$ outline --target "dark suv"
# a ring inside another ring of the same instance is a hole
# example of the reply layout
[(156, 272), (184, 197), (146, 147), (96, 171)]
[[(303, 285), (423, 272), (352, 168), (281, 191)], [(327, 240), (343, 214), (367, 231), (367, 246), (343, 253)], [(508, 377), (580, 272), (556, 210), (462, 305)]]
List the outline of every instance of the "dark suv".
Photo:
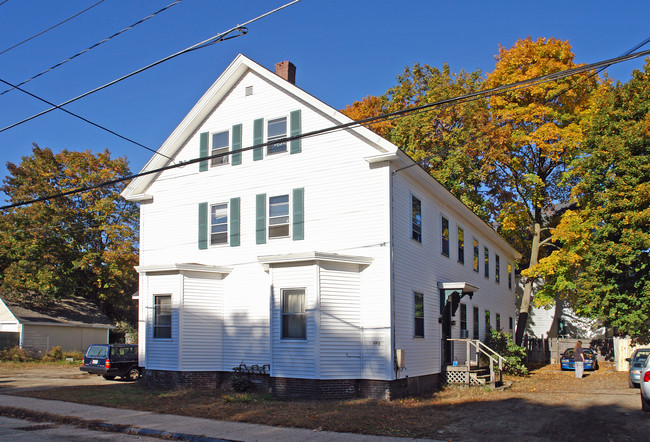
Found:
[(94, 344), (89, 346), (84, 355), (83, 362), (79, 370), (94, 374), (101, 375), (108, 380), (112, 380), (119, 376), (124, 379), (131, 380), (138, 380), (142, 371), (138, 364), (138, 346), (130, 344)]

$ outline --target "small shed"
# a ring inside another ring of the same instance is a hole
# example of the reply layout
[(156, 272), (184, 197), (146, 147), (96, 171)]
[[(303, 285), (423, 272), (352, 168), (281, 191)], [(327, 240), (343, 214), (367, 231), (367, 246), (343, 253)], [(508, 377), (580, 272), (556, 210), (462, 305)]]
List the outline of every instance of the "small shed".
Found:
[(109, 318), (92, 302), (79, 298), (60, 299), (47, 306), (36, 306), (7, 300), (0, 298), (0, 349), (10, 348), (16, 346), (21, 348), (46, 352), (53, 347), (60, 345), (63, 351), (84, 351), (88, 345), (96, 343), (108, 343), (109, 331), (114, 328)]

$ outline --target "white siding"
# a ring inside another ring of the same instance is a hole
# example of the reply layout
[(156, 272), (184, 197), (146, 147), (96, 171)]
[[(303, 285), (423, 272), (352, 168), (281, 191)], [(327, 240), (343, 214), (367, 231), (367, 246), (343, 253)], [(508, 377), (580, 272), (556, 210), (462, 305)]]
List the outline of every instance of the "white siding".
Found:
[(361, 378), (361, 371), (363, 355), (361, 342), (360, 293), (360, 279), (358, 265), (353, 266), (333, 263), (326, 263), (320, 270), (320, 345), (319, 349), (320, 367), (320, 379), (350, 378), (354, 379)]
[(183, 300), (181, 314), (181, 321), (182, 331), (180, 335), (181, 346), (180, 369), (190, 371), (211, 371), (223, 369), (223, 282), (219, 276), (202, 274), (188, 274), (183, 276)]
[[(317, 288), (315, 284), (317, 268), (315, 265), (302, 265), (300, 266), (279, 266), (271, 269), (273, 283), (272, 292), (272, 348), (271, 375), (277, 377), (310, 378), (318, 378), (317, 352), (318, 344), (318, 309)], [(281, 293), (282, 289), (305, 289), (306, 301), (305, 305), (306, 313), (306, 339), (281, 339)]]
[[(146, 360), (145, 365), (147, 369), (166, 370), (179, 370), (179, 326), (180, 318), (179, 309), (181, 305), (181, 275), (177, 273), (175, 274), (155, 274), (147, 276), (147, 290), (146, 295), (141, 293), (140, 298), (142, 303), (143, 296), (147, 297), (145, 307), (147, 317), (146, 326)], [(172, 295), (172, 339), (153, 339), (153, 333), (154, 311), (154, 295)]]
[[(485, 227), (468, 209), (459, 211), (449, 205), (443, 195), (435, 194), (405, 170), (394, 175), (394, 191), (393, 220), (394, 224), (395, 308), (395, 347), (406, 349), (406, 370), (399, 375), (415, 376), (441, 372), (441, 336), (439, 282), (465, 282), (479, 288), (471, 300), (466, 297), (461, 301), (467, 304), (469, 334), (471, 338), (473, 306), (479, 306), (479, 327), (481, 340), (485, 337), (485, 311), (490, 310), (492, 328), (496, 325), (496, 314), (500, 312), (502, 328), (507, 329), (509, 317), (513, 316), (515, 311), (515, 291), (508, 288), (507, 273), (507, 264), (514, 262), (513, 256), (494, 240), (495, 234), (485, 234)], [(424, 293), (425, 338), (413, 338), (414, 316), (413, 292)], [(422, 243), (411, 239), (411, 194), (422, 201)], [(442, 254), (441, 220), (443, 216), (449, 220), (449, 257)], [(464, 229), (465, 264), (458, 262), (457, 245), (457, 227)], [(479, 272), (473, 271), (473, 237), (479, 240)], [(486, 245), (490, 253), (490, 275), (486, 278), (484, 274), (483, 249)], [(452, 319), (457, 322), (452, 327), (452, 337), (460, 337), (460, 309)], [(500, 256), (501, 283), (495, 282), (495, 253)], [(454, 354), (460, 359), (464, 358), (465, 352), (457, 346)]]

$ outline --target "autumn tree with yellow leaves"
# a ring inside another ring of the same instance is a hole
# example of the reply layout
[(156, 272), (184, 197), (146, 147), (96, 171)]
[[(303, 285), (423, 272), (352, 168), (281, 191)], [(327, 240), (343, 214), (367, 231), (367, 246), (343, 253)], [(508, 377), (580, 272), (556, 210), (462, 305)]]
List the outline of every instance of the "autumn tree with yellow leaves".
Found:
[[(597, 78), (591, 73), (582, 73), (554, 81), (537, 84), (494, 95), (490, 99), (490, 129), (486, 135), (488, 139), (482, 160), (482, 175), (494, 192), (501, 210), (497, 219), (500, 233), (518, 246), (519, 250), (527, 255), (522, 261), (524, 269), (537, 264), (540, 257), (548, 253), (551, 220), (558, 205), (568, 201), (568, 190), (560, 184), (569, 165), (579, 154), (583, 136), (581, 124), (589, 112), (589, 97), (596, 87)], [(574, 68), (574, 55), (568, 42), (553, 38), (533, 40), (529, 38), (517, 41), (511, 49), (500, 48), (495, 69), (486, 77), (485, 88), (491, 88), (514, 83)], [(515, 338), (517, 344), (521, 343), (527, 323), (534, 278), (525, 279)]]

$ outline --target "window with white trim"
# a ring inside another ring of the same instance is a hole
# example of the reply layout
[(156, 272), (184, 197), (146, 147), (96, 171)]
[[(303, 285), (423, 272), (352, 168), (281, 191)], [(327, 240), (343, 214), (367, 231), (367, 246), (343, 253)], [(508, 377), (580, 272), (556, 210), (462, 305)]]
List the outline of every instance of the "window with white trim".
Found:
[(424, 295), (421, 293), (414, 292), (414, 337), (424, 337)]
[(154, 314), (153, 337), (163, 339), (170, 339), (172, 335), (171, 295), (154, 295)]
[[(287, 117), (282, 117), (267, 121), (267, 141), (270, 143), (276, 140), (287, 138)], [(287, 152), (287, 142), (271, 144), (267, 145), (267, 155), (279, 153)]]
[(495, 281), (496, 283), (500, 283), (500, 256), (495, 254)]
[(220, 154), (225, 154), (222, 156), (211, 159), (211, 166), (213, 167), (228, 164), (229, 162), (229, 155), (227, 154), (229, 150), (229, 131), (223, 131), (223, 132), (212, 133), (212, 145), (211, 154), (212, 156)]
[(441, 238), (442, 244), (441, 253), (445, 256), (449, 257), (449, 220), (443, 216), (441, 219)]
[(289, 194), (281, 195), (269, 197), (269, 209), (268, 234), (269, 238), (279, 238), (288, 237), (290, 234), (290, 213)]
[(228, 244), (228, 203), (222, 203), (220, 204), (215, 204), (211, 205), (210, 228), (210, 245)]
[(306, 310), (305, 306), (306, 302), (305, 289), (283, 289), (281, 293), (281, 335), (282, 339), (306, 339)]
[(478, 240), (474, 239), (473, 240), (473, 269), (474, 271), (479, 272), (479, 244)]
[(458, 226), (458, 262), (462, 264), (464, 264), (465, 260), (464, 243), (464, 230)]
[(412, 239), (418, 242), (422, 243), (422, 215), (421, 202), (417, 197), (412, 196)]
[(484, 276), (487, 278), (489, 278), (489, 249), (486, 247), (484, 247)]

